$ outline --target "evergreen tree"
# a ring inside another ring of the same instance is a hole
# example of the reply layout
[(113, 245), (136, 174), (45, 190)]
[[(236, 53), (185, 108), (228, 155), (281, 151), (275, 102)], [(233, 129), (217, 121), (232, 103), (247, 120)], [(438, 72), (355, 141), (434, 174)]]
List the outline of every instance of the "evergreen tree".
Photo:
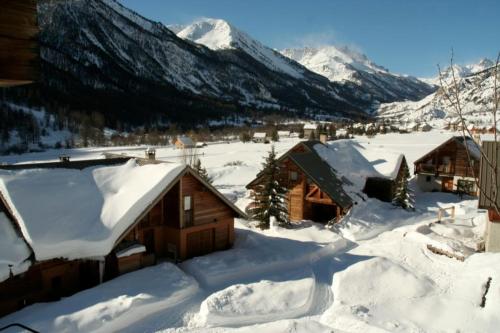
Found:
[(201, 161), (200, 159), (197, 159), (193, 167), (193, 168), (198, 174), (202, 179), (209, 183), (213, 182), (212, 181), (212, 179), (208, 174), (207, 169), (202, 166)]
[(404, 209), (411, 210), (415, 210), (414, 193), (409, 187), (408, 181), (410, 177), (408, 169), (405, 169), (405, 173), (403, 177), (398, 182), (396, 186), (396, 192), (392, 203), (396, 206), (402, 207)]
[(251, 141), (251, 137), (249, 133), (245, 131), (245, 132), (240, 133), (240, 141), (244, 143), (249, 142)]
[(304, 138), (305, 134), (304, 132), (304, 128), (301, 126), (299, 130), (299, 132), (298, 136), (300, 139)]
[(268, 229), (270, 225), (270, 218), (275, 217), (280, 226), (286, 226), (290, 224), (288, 216), (287, 193), (286, 187), (282, 186), (279, 179), (280, 171), (279, 163), (276, 157), (274, 146), (271, 149), (263, 164), (262, 177), (262, 181), (258, 184), (254, 190), (254, 207), (252, 210), (253, 217), (260, 222), (259, 227), (262, 229)]
[(316, 139), (316, 135), (315, 131), (311, 131), (311, 133), (309, 137), (310, 142), (311, 141), (315, 141)]
[(271, 139), (273, 142), (277, 142), (279, 141), (279, 137), (278, 133), (276, 129), (273, 129), (271, 135)]

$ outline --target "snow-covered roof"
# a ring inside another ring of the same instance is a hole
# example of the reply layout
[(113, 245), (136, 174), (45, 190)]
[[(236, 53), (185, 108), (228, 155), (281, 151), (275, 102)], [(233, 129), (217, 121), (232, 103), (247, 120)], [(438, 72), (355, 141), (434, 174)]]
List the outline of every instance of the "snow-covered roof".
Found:
[(46, 260), (56, 258), (74, 259), (105, 256), (110, 252), (118, 239), (185, 168), (183, 164), (165, 163), (139, 166), (134, 159), (120, 166), (96, 166), (80, 170), (72, 169), (34, 169), (10, 171), (0, 169), (0, 191), (18, 224), (27, 243), (32, 247), (36, 260)]
[(266, 138), (266, 133), (264, 132), (255, 132), (253, 136), (253, 138)]
[(278, 131), (278, 135), (281, 136), (288, 136), (290, 135), (290, 131), (286, 131), (282, 130), (284, 131)]
[(311, 123), (306, 123), (303, 128), (305, 129), (316, 130), (318, 126), (317, 124)]
[(193, 140), (190, 137), (186, 136), (180, 136), (176, 139), (180, 142), (185, 146), (194, 146), (195, 144)]
[(392, 179), (396, 177), (403, 157), (403, 154), (390, 154), (383, 150), (370, 147), (366, 147), (350, 140), (337, 140), (326, 145), (322, 144), (315, 145), (314, 148), (324, 161), (328, 163), (339, 175), (344, 177), (352, 183), (357, 191), (362, 191), (368, 177), (373, 177), (388, 178)]
[(31, 252), (25, 242), (15, 230), (12, 223), (4, 213), (0, 211), (0, 282), (6, 280), (9, 276), (12, 269), (12, 274), (19, 274), (24, 272), (29, 268), (30, 264), (29, 259)]

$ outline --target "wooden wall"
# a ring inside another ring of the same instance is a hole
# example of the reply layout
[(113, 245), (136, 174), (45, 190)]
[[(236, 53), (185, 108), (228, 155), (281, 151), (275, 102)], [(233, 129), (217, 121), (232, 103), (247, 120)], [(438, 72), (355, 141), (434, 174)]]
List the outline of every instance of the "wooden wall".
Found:
[(8, 279), (0, 284), (0, 317), (7, 314), (18, 310), (28, 305), (39, 302), (44, 302), (57, 300), (63, 297), (69, 296), (81, 290), (97, 285), (99, 282), (99, 269), (98, 262), (77, 260), (72, 261), (56, 260), (51, 260), (31, 266), (29, 270), (23, 274), (18, 275)]
[(0, 4), (0, 87), (5, 87), (29, 83), (36, 80), (38, 76), (39, 58), (37, 15), (36, 0), (2, 0)]

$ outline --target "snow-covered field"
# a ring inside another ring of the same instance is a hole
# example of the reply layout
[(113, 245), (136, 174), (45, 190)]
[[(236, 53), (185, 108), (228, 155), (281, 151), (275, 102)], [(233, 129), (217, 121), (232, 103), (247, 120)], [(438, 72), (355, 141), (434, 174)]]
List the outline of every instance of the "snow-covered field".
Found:
[[(0, 327), (11, 322), (21, 322), (41, 331), (65, 332), (302, 332), (497, 332), (500, 325), (500, 254), (474, 253), (484, 231), (485, 213), (477, 210), (477, 200), (441, 193), (423, 193), (416, 191), (417, 208), (415, 212), (407, 212), (375, 200), (369, 200), (356, 206), (343, 222), (331, 230), (307, 220), (291, 229), (274, 228), (264, 231), (250, 227), (246, 221), (236, 220), (236, 239), (233, 249), (189, 260), (178, 266), (164, 264), (130, 273), (92, 289), (81, 292), (58, 302), (34, 305), (0, 319)], [(212, 144), (198, 151), (202, 162), (214, 180), (215, 186), (243, 209), (249, 201), (244, 187), (258, 172), (271, 145), (248, 143)], [(434, 131), (429, 133), (396, 134), (378, 135), (373, 138), (360, 137), (355, 140), (365, 148), (374, 150), (383, 159), (386, 153), (404, 153), (412, 170), (412, 162), (453, 134)], [(104, 151), (142, 156), (145, 147), (58, 150), (14, 156), (0, 157), (0, 162), (15, 163), (56, 159), (61, 152), (80, 159), (99, 157)], [(437, 208), (454, 206), (458, 218), (436, 223)], [(157, 159), (178, 161), (180, 153), (171, 147), (157, 148)], [(275, 145), (279, 155), (297, 143), (297, 139), (285, 139)], [(452, 254), (464, 261), (433, 253), (428, 249), (428, 245)], [(488, 277), (492, 279), (484, 308), (480, 306)], [(148, 284), (136, 283), (148, 279)]]

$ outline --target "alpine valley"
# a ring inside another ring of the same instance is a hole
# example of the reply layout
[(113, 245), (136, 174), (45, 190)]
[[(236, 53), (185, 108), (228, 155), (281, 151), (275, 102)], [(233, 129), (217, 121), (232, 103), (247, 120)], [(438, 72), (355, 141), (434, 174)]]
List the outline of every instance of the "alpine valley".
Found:
[(172, 27), (175, 33), (162, 24), (148, 20), (113, 0), (60, 1), (44, 0), (39, 2), (40, 47), (40, 82), (31, 86), (6, 89), (3, 98), (18, 105), (21, 100), (30, 107), (44, 109), (50, 113), (67, 117), (76, 112), (88, 114), (98, 113), (103, 116), (106, 127), (113, 128), (146, 124), (151, 126), (173, 122), (186, 126), (200, 125), (209, 120), (227, 117), (249, 117), (256, 114), (280, 113), (292, 116), (310, 117), (326, 115), (356, 119), (370, 117), (373, 110), (381, 103), (411, 100), (416, 101), (435, 91), (436, 87), (415, 78), (390, 73), (364, 56), (345, 49), (330, 47), (322, 49), (286, 50), (281, 53), (268, 47), (223, 20), (205, 19), (186, 27)]

